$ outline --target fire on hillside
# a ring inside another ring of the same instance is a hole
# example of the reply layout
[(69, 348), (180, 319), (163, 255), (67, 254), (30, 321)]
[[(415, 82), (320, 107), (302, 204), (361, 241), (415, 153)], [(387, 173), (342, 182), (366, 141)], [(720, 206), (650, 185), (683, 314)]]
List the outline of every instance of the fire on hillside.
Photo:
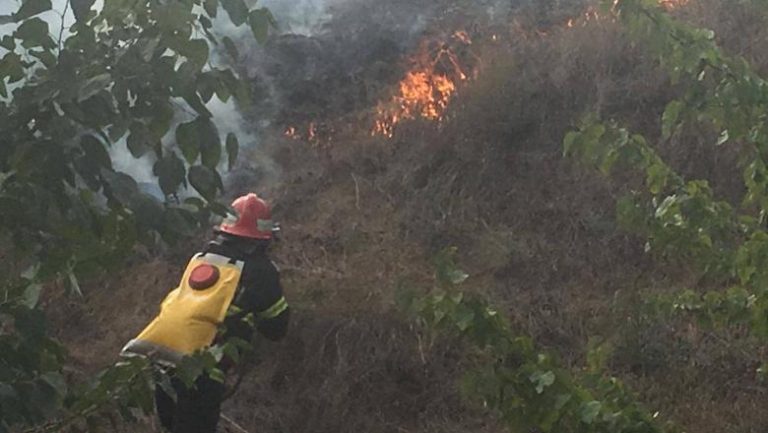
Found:
[[(394, 134), (396, 126), (404, 120), (420, 118), (434, 121), (440, 123), (444, 118), (445, 112), (460, 86), (478, 71), (473, 67), (463, 66), (456, 51), (461, 45), (468, 46), (472, 45), (472, 41), (467, 31), (456, 31), (447, 42), (428, 40), (424, 41), (412, 59), (413, 66), (399, 83), (399, 92), (388, 101), (380, 103), (376, 109), (375, 124), (370, 134), (391, 138)], [(591, 6), (581, 15), (570, 19), (564, 24), (568, 29), (578, 25), (586, 25), (591, 21), (607, 18)], [(691, 0), (658, 0), (659, 5), (669, 10), (686, 5)], [(538, 32), (539, 35), (546, 36), (548, 32)]]
[[(422, 119), (441, 124), (445, 119), (447, 109), (461, 88), (477, 76), (479, 60), (472, 51), (474, 41), (468, 32), (463, 29), (438, 37), (428, 37), (421, 41), (415, 53), (409, 57), (407, 71), (394, 89), (394, 93), (377, 104), (374, 109), (370, 135), (392, 139), (398, 126), (404, 121)], [(333, 130), (326, 121), (313, 121), (301, 126), (287, 126), (283, 132), (284, 136), (293, 140), (304, 140), (317, 146), (323, 146), (331, 143)], [(589, 7), (583, 12), (553, 27), (566, 30), (586, 26), (593, 22), (616, 19), (615, 13), (604, 13), (593, 7)], [(526, 38), (531, 35), (546, 37), (552, 32), (553, 28), (529, 30), (516, 27), (513, 31)], [(689, 4), (691, 0), (657, 0), (659, 6), (668, 10), (673, 10)], [(498, 41), (498, 36), (494, 34), (489, 39), (494, 42)]]
[(474, 70), (461, 64), (457, 49), (472, 46), (472, 41), (468, 33), (462, 30), (454, 33), (445, 41), (428, 39), (421, 43), (418, 51), (411, 59), (412, 66), (399, 84), (399, 92), (386, 102), (380, 103), (376, 109), (375, 124), (370, 134), (392, 137), (396, 127), (403, 120), (422, 118), (439, 122), (443, 119), (444, 113), (460, 85), (470, 79), (470, 75), (474, 75)]

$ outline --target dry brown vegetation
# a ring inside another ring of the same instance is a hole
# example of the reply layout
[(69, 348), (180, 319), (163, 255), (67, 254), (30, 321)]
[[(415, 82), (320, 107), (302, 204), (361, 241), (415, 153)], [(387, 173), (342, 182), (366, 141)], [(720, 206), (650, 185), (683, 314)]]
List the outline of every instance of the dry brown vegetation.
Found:
[[(639, 306), (645, 295), (700, 283), (683, 265), (656, 260), (643, 252), (643, 241), (621, 231), (615, 224), (613, 203), (623, 184), (606, 180), (562, 157), (561, 138), (585, 111), (594, 111), (626, 122), (651, 137), (658, 137), (658, 117), (675, 90), (642, 48), (629, 42), (613, 22), (593, 22), (570, 29), (551, 24), (541, 33), (507, 29), (497, 42), (487, 41), (477, 48), (483, 61), (478, 79), (462, 90), (442, 127), (416, 121), (403, 125), (391, 140), (369, 137), (367, 128), (335, 137), (331, 147), (320, 149), (275, 135), (271, 151), (283, 174), (280, 185), (270, 191), (286, 236), (275, 252), (296, 317), (289, 338), (278, 345), (262, 344), (259, 363), (223, 411), (252, 432), (498, 432), (504, 430), (456, 390), (464, 362), (461, 347), (445, 341), (434, 342), (394, 310), (392, 297), (397, 286), (430, 287), (430, 256), (446, 246), (457, 246), (472, 287), (486, 294), (506, 311), (521, 334), (529, 334), (576, 369), (583, 364), (588, 340), (596, 336), (612, 343), (611, 372), (628, 382), (640, 400), (693, 433), (764, 432), (768, 427), (768, 415), (761, 407), (767, 389), (755, 379), (754, 369), (766, 355), (764, 348), (738, 330), (712, 332), (683, 321), (661, 322), (643, 315)], [(190, 249), (181, 249), (158, 258), (138, 261), (121, 274), (90, 285), (86, 300), (51, 311), (59, 336), (71, 350), (74, 372), (93, 372), (113, 361), (119, 349), (152, 315), (168, 287), (172, 286)], [(763, 72), (768, 66), (766, 18), (728, 0), (696, 0), (678, 12), (683, 18), (715, 29), (728, 51), (746, 56)], [(660, 148), (681, 170), (709, 178), (721, 194), (736, 198), (740, 182), (733, 167), (736, 156), (703, 141), (701, 132), (689, 131), (673, 143), (660, 143)]]

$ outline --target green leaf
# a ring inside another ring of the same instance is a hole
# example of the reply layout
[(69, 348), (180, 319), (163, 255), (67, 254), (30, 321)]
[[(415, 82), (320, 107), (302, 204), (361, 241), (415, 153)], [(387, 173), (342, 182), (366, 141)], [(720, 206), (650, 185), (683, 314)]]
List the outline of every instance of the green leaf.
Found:
[(239, 58), (239, 54), (236, 46), (232, 39), (228, 37), (224, 37), (223, 40), (224, 45), (226, 50), (228, 54), (232, 59), (232, 60), (237, 61)]
[(44, 50), (42, 51), (30, 50), (29, 53), (32, 56), (40, 60), (41, 62), (46, 68), (51, 69), (55, 67), (57, 60), (56, 56), (50, 51)]
[(218, 130), (211, 120), (207, 118), (200, 117), (196, 120), (199, 139), (202, 164), (214, 170), (215, 170), (220, 161), (222, 149)]
[(189, 93), (192, 93), (196, 91), (196, 81), (201, 69), (189, 61), (186, 61), (181, 65), (175, 73), (171, 72), (172, 76), (174, 96), (184, 96)]
[(580, 133), (573, 131), (569, 131), (564, 138), (563, 144), (564, 152), (564, 156), (569, 156), (573, 155), (574, 151), (575, 144), (580, 136)]
[(43, 287), (40, 283), (30, 283), (24, 291), (23, 304), (29, 308), (33, 308), (37, 306)]
[(11, 83), (21, 80), (25, 75), (25, 73), (21, 58), (18, 53), (8, 52), (0, 61), (0, 81), (6, 77), (8, 77)]
[(203, 15), (199, 15), (198, 19), (202, 27), (208, 41), (215, 45), (218, 45), (218, 38), (214, 34), (209, 31), (213, 26), (212, 21), (207, 17)]
[(209, 47), (207, 42), (202, 39), (194, 39), (185, 42), (184, 44), (180, 46), (179, 52), (183, 55), (199, 70), (207, 63), (209, 56)]
[(136, 181), (130, 176), (121, 172), (115, 172), (103, 171), (102, 173), (109, 187), (109, 192), (112, 197), (117, 200), (125, 206), (128, 206), (139, 192), (138, 185)]
[(161, 140), (168, 132), (170, 130), (173, 119), (175, 113), (173, 108), (167, 100), (153, 106), (153, 112), (152, 119), (148, 127), (150, 135), (156, 140)]
[(197, 128), (195, 122), (191, 122), (183, 123), (177, 126), (176, 131), (176, 141), (186, 160), (189, 164), (193, 164), (197, 159), (200, 152), (199, 137), (197, 134)]
[(652, 194), (657, 195), (661, 193), (667, 185), (669, 174), (668, 168), (660, 162), (657, 162), (650, 165), (647, 169), (647, 185), (649, 190)]
[(142, 60), (145, 62), (151, 62), (157, 53), (158, 47), (160, 46), (161, 38), (160, 36), (154, 36), (156, 37), (142, 38), (136, 45), (136, 47)]
[(209, 118), (200, 116), (193, 121), (182, 124), (177, 127), (176, 136), (178, 144), (188, 162), (192, 165), (196, 160), (198, 155), (201, 156), (203, 165), (215, 170), (221, 158), (221, 144), (219, 134), (216, 127)]
[(165, 214), (165, 224), (168, 230), (186, 237), (187, 236), (195, 235), (195, 219), (193, 214), (189, 210), (178, 208), (168, 208)]
[(603, 155), (603, 159), (600, 164), (598, 168), (603, 175), (608, 176), (611, 172), (616, 162), (620, 156), (620, 151), (616, 148), (611, 148)]
[(58, 395), (63, 397), (66, 394), (67, 388), (66, 380), (64, 378), (60, 373), (56, 372), (48, 372), (41, 375), (41, 379), (55, 390)]
[[(0, 15), (0, 25), (3, 25), (10, 24), (15, 22), (14, 17), (11, 15)], [(8, 48), (4, 45), (6, 44), (1, 45), (5, 48)], [(9, 36), (5, 36), (4, 39), (7, 37)]]
[(217, 73), (213, 82), (214, 90), (218, 98), (223, 102), (227, 102), (232, 95), (231, 91), (225, 80), (223, 74)]
[(216, 74), (212, 72), (206, 72), (199, 75), (197, 85), (197, 90), (203, 102), (208, 103), (219, 86), (219, 81)]
[(212, 117), (212, 113), (210, 112), (202, 101), (197, 93), (193, 91), (194, 92), (188, 92), (182, 95), (182, 98), (200, 115), (206, 117)]
[(40, 18), (36, 17), (27, 20), (22, 23), (14, 33), (15, 38), (22, 40), (22, 45), (26, 48), (40, 47), (48, 49), (52, 49), (56, 47), (54, 40), (50, 37), (48, 24)]
[(218, 184), (216, 173), (208, 167), (200, 165), (196, 165), (189, 168), (188, 179), (193, 188), (202, 196), (211, 202), (215, 198), (217, 189), (219, 185)]
[[(13, 36), (9, 35), (6, 35), (1, 38), (0, 39), (0, 47), (7, 49), (7, 50), (11, 51), (15, 50), (16, 46), (16, 42)], [(3, 23), (3, 17), (5, 16), (0, 16), (0, 25), (4, 24), (8, 24), (7, 23)]]
[(536, 391), (538, 394), (542, 394), (545, 388), (551, 386), (555, 382), (556, 376), (552, 371), (542, 372), (539, 371), (530, 376), (530, 381), (536, 385)]
[(460, 304), (456, 311), (455, 316), (456, 325), (461, 332), (465, 331), (471, 327), (475, 317), (474, 311), (465, 305)]
[(91, 12), (91, 8), (94, 4), (96, 0), (70, 0), (70, 4), (75, 17), (76, 21), (81, 22), (85, 21), (88, 17), (89, 13)]
[(225, 383), (226, 377), (224, 373), (219, 369), (215, 368), (208, 371), (209, 377), (215, 381), (219, 382), (220, 383)]
[(211, 18), (215, 18), (217, 15), (218, 4), (218, 0), (205, 0), (203, 5), (206, 12)]
[(186, 169), (183, 161), (174, 154), (170, 152), (156, 162), (153, 168), (153, 172), (159, 179), (159, 184), (162, 191), (167, 195), (171, 195), (176, 193), (180, 185), (185, 182), (186, 174)]
[(226, 149), (228, 156), (228, 170), (232, 170), (234, 168), (239, 152), (239, 143), (237, 137), (234, 133), (229, 133), (226, 138)]
[(573, 396), (568, 394), (562, 394), (557, 397), (557, 399), (555, 403), (555, 407), (558, 411), (562, 409), (567, 403), (573, 399)]
[(187, 38), (191, 33), (191, 28), (194, 18), (191, 9), (191, 2), (179, 1), (174, 1), (163, 4), (157, 4), (153, 5), (153, 14), (161, 30), (168, 35), (173, 35), (174, 39), (183, 40)]
[(666, 108), (662, 116), (662, 134), (664, 139), (669, 138), (677, 125), (678, 119), (684, 104), (680, 101), (676, 100), (669, 103)]
[(247, 82), (238, 78), (231, 70), (220, 71), (221, 80), (234, 96), (238, 103), (243, 107), (247, 107), (250, 103), (250, 89)]
[(269, 27), (274, 18), (272, 16), (270, 11), (264, 7), (259, 9), (255, 9), (251, 11), (248, 18), (250, 27), (255, 38), (259, 43), (263, 44), (267, 41), (269, 34)]
[(592, 401), (585, 404), (581, 407), (580, 413), (581, 421), (587, 424), (592, 424), (595, 419), (599, 414), (602, 407), (602, 403), (598, 401)]
[(156, 382), (156, 385), (160, 387), (163, 391), (175, 401), (177, 400), (177, 394), (175, 389), (172, 384), (171, 379), (168, 375), (162, 374)]
[(129, 135), (127, 141), (127, 147), (134, 158), (140, 158), (153, 148), (153, 141), (146, 125), (141, 122), (134, 122), (131, 126)]
[(88, 134), (83, 136), (80, 143), (81, 147), (84, 151), (89, 162), (93, 162), (97, 166), (103, 167), (108, 169), (112, 168), (111, 158), (104, 145), (99, 139), (92, 135)]
[(52, 9), (52, 5), (51, 0), (24, 0), (22, 5), (19, 9), (13, 16), (14, 20), (18, 22), (22, 21), (28, 18), (32, 17), (41, 13)]
[(232, 23), (236, 26), (240, 26), (245, 23), (248, 18), (248, 8), (243, 0), (221, 0), (222, 6), (229, 16)]
[(458, 269), (453, 269), (448, 272), (447, 275), (451, 284), (458, 285), (464, 282), (470, 275)]
[(80, 87), (78, 91), (78, 102), (81, 102), (90, 98), (108, 87), (113, 81), (111, 74), (107, 73), (103, 73), (92, 77), (85, 81)]
[(726, 143), (730, 138), (729, 131), (726, 129), (721, 132), (716, 144), (719, 146)]
[(164, 212), (162, 205), (155, 197), (142, 193), (140, 193), (135, 195), (130, 205), (132, 211), (141, 225), (159, 230), (162, 229)]
[(762, 384), (768, 380), (768, 363), (763, 363), (756, 371), (759, 380)]
[(113, 142), (120, 140), (128, 132), (130, 124), (126, 120), (121, 118), (116, 120), (110, 127), (108, 131), (108, 138)]
[(436, 268), (436, 274), (438, 281), (443, 285), (447, 284), (454, 285), (461, 284), (470, 276), (459, 269), (455, 262), (455, 257), (458, 250), (454, 247), (444, 249), (435, 256), (434, 261)]

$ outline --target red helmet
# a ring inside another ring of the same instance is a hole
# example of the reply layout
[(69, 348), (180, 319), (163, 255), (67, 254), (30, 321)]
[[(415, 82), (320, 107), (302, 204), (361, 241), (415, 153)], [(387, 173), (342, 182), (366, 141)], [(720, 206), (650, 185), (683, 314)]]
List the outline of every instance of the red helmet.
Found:
[(236, 221), (227, 221), (221, 224), (219, 231), (233, 235), (242, 237), (266, 240), (272, 239), (273, 223), (271, 217), (271, 210), (269, 204), (254, 193), (250, 193), (236, 199), (231, 205), (238, 212), (238, 217)]

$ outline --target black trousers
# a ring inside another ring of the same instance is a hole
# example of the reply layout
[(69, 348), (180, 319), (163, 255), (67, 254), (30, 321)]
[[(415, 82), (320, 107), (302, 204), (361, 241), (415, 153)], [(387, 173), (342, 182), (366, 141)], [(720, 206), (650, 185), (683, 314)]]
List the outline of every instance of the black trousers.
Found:
[(156, 387), (155, 401), (158, 414), (162, 426), (171, 433), (215, 433), (220, 416), (220, 410), (225, 388), (223, 384), (203, 375), (198, 378), (193, 388), (188, 388), (179, 379), (172, 379), (172, 385), (176, 393), (176, 401), (159, 386)]

